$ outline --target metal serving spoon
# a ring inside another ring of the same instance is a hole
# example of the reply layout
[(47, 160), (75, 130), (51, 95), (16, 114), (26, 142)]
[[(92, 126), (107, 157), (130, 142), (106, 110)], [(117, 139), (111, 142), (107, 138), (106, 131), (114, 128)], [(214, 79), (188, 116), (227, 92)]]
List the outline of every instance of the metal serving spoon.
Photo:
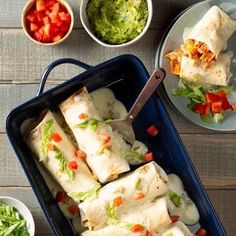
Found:
[(118, 130), (118, 131), (128, 143), (133, 144), (135, 139), (135, 135), (132, 127), (132, 123), (147, 101), (165, 77), (166, 74), (163, 68), (156, 68), (148, 80), (141, 92), (136, 100), (125, 118), (112, 120), (109, 122), (114, 130)]

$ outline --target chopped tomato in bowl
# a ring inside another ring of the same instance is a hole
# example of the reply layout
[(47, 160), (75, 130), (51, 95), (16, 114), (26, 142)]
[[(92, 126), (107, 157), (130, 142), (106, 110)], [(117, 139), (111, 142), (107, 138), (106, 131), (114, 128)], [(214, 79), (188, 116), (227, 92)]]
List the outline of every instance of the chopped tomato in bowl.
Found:
[(59, 44), (67, 38), (71, 32), (73, 27), (74, 21), (73, 11), (67, 2), (63, 0), (29, 0), (25, 6), (22, 13), (22, 23), (24, 31), (29, 38), (33, 41), (41, 45), (52, 45)]

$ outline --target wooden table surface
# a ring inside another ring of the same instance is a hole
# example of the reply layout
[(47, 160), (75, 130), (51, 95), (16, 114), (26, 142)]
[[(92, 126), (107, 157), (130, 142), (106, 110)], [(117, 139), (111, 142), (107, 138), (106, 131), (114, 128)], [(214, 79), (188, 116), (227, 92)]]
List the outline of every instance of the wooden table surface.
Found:
[[(21, 200), (28, 205), (33, 214), (36, 224), (36, 235), (53, 235), (33, 192), (9, 142), (5, 130), (5, 121), (8, 113), (16, 106), (34, 96), (37, 90), (40, 75), (47, 65), (54, 60), (63, 57), (70, 57), (78, 59), (91, 65), (95, 65), (99, 63), (121, 54), (128, 53), (136, 55), (142, 60), (150, 72), (154, 67), (154, 61), (159, 40), (166, 28), (178, 13), (199, 0), (153, 0), (154, 10), (153, 20), (148, 31), (142, 39), (134, 45), (126, 48), (116, 49), (104, 48), (94, 42), (82, 27), (79, 18), (79, 0), (74, 0), (68, 1), (73, 8), (76, 22), (74, 29), (70, 37), (62, 45), (51, 47), (42, 47), (31, 42), (25, 35), (21, 27), (20, 17), (23, 6), (26, 2), (25, 0), (11, 1), (0, 0), (0, 105), (0, 186), (0, 195), (7, 195), (15, 197)], [(222, 221), (228, 236), (236, 236), (236, 132), (226, 133), (220, 133), (201, 128), (180, 117), (167, 103), (166, 105), (169, 113), (184, 143), (214, 206)], [(51, 73), (48, 83), (49, 88), (81, 72), (76, 66), (61, 66)]]

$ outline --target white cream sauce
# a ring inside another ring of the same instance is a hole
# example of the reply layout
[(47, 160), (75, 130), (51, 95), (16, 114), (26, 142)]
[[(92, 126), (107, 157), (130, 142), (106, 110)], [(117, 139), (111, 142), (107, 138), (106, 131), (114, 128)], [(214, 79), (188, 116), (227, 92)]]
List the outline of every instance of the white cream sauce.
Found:
[(168, 177), (168, 184), (171, 191), (177, 194), (181, 198), (179, 207), (176, 207), (174, 203), (168, 197), (167, 204), (168, 209), (170, 213), (170, 215), (177, 215), (180, 217), (179, 220), (188, 225), (192, 225), (197, 223), (199, 220), (200, 216), (197, 208), (193, 201), (190, 198), (184, 188), (183, 184), (181, 180), (177, 175), (173, 174), (169, 174)]

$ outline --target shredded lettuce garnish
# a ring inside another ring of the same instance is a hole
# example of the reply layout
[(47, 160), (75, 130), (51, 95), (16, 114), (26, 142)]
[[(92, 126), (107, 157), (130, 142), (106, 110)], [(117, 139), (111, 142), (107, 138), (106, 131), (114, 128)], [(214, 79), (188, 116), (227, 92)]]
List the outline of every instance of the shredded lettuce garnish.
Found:
[(136, 180), (134, 184), (134, 188), (137, 190), (141, 191), (142, 189), (141, 183), (141, 179), (140, 178)]
[(28, 236), (29, 234), (26, 226), (26, 222), (21, 216), (13, 207), (6, 204), (2, 202), (0, 202), (0, 235), (3, 236), (11, 236), (15, 235), (24, 236)]
[(45, 123), (42, 127), (42, 131), (40, 147), (40, 153), (39, 151), (40, 161), (46, 160), (45, 159), (47, 155), (48, 146), (50, 141), (53, 130), (53, 121), (52, 119), (45, 122)]
[(73, 197), (73, 196), (77, 198), (82, 201), (91, 201), (97, 198), (98, 192), (101, 187), (102, 186), (98, 185), (85, 192), (71, 192), (67, 194), (72, 197)]
[(172, 191), (169, 191), (168, 193), (169, 199), (173, 202), (176, 207), (180, 207), (181, 203), (181, 197), (177, 195), (177, 194)]
[(55, 146), (54, 146), (55, 158), (59, 161), (60, 165), (60, 168), (63, 172), (64, 170), (70, 179), (74, 179), (75, 175), (75, 172), (71, 169), (69, 167), (67, 161), (66, 161), (64, 156), (60, 150)]
[(125, 156), (126, 154), (126, 156), (141, 162), (145, 161), (144, 155), (134, 150), (130, 149), (124, 149), (123, 152)]

